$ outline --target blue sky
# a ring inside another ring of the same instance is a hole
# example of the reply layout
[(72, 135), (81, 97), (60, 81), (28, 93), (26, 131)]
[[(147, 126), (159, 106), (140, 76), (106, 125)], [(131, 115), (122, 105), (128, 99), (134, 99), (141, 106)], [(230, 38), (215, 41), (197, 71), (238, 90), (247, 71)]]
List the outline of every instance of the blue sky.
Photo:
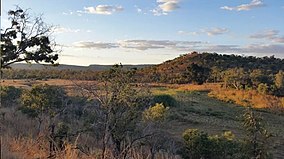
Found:
[(52, 25), (56, 26), (53, 36), (57, 43), (61, 45), (61, 49), (59, 63), (64, 64), (86, 65), (93, 64), (112, 64), (116, 63), (129, 64), (153, 64), (160, 63), (165, 61), (193, 51), (204, 52), (216, 52), (218, 53), (260, 56), (269, 56), (274, 55), (280, 58), (284, 58), (284, 0), (2, 0), (2, 6), (1, 29), (9, 24), (7, 18), (7, 11), (11, 9), (15, 9), (15, 4), (24, 9), (30, 8), (31, 14), (38, 14), (43, 13), (45, 22)]

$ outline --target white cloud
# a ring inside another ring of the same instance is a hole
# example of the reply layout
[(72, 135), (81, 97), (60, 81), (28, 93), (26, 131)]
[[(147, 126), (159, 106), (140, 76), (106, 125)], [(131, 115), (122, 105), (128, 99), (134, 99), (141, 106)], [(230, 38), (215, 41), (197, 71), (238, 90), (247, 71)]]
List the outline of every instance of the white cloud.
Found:
[(66, 15), (73, 15), (75, 13), (71, 11), (67, 12), (64, 12), (61, 14)]
[(189, 52), (193, 51), (204, 52), (231, 53), (238, 54), (248, 54), (265, 56), (266, 55), (275, 55), (278, 57), (284, 57), (284, 44), (252, 44), (245, 46), (231, 44), (227, 45), (222, 45), (199, 41), (183, 41), (161, 40), (121, 40), (114, 43), (103, 42), (81, 41), (73, 43), (72, 47), (76, 48), (95, 49), (110, 49), (115, 48), (126, 49), (130, 51), (133, 50), (137, 50), (142, 51), (160, 49), (165, 50), (169, 50), (183, 52)]
[(179, 8), (178, 1), (176, 0), (167, 0), (167, 1), (165, 0), (161, 1), (163, 0), (158, 0), (158, 2), (162, 3), (158, 6), (165, 12), (170, 12), (174, 10)]
[(210, 29), (206, 29), (202, 31), (205, 32), (208, 36), (212, 36), (224, 34), (228, 32), (228, 29), (226, 28), (212, 28)]
[(156, 49), (165, 48), (165, 46), (160, 44), (155, 44), (149, 41), (145, 40), (123, 40), (118, 42), (120, 47), (124, 48), (133, 49), (141, 50)]
[(177, 32), (179, 35), (198, 35), (200, 33), (196, 32), (189, 32), (181, 30)]
[(251, 44), (253, 45), (249, 45), (244, 48), (243, 49), (244, 52), (249, 53), (267, 54), (272, 54), (279, 55), (283, 54), (282, 55), (283, 58), (284, 49), (284, 45), (277, 45), (261, 44)]
[(81, 13), (83, 12), (81, 11), (74, 12), (69, 10), (68, 12), (63, 12), (62, 14), (66, 16), (71, 15), (83, 16), (82, 15)]
[(142, 12), (142, 9), (141, 8), (137, 8), (137, 12), (140, 13)]
[(202, 48), (199, 49), (203, 52), (211, 52), (226, 53), (238, 53), (242, 50), (239, 45), (214, 45), (210, 44), (212, 45), (205, 46)]
[(272, 55), (277, 55), (275, 56), (280, 57), (284, 58), (284, 45), (279, 45), (261, 44), (251, 44), (246, 46), (234, 45), (218, 45), (210, 44), (206, 45), (206, 44), (196, 49), (195, 47), (194, 51), (203, 52), (211, 52), (224, 53), (243, 54), (247, 54), (263, 56)]
[(116, 12), (120, 12), (124, 10), (125, 9), (121, 6), (117, 6), (105, 5), (99, 5), (95, 7), (84, 7), (84, 11), (77, 11), (80, 13), (96, 14), (106, 15), (110, 15)]
[(265, 38), (269, 39), (273, 38), (279, 34), (279, 31), (277, 30), (268, 30), (258, 33), (255, 34), (250, 36), (250, 38), (254, 38), (259, 39)]
[(112, 43), (97, 42), (87, 41), (80, 41), (78, 42), (74, 42), (72, 45), (73, 47), (78, 48), (82, 48), (93, 49), (91, 48), (98, 49), (106, 49), (117, 48), (116, 44)]
[(267, 30), (251, 35), (250, 38), (257, 39), (265, 39), (273, 42), (280, 43), (284, 43), (284, 36), (280, 36), (279, 33), (279, 31), (277, 30)]
[(157, 0), (158, 6), (154, 9), (150, 11), (156, 16), (165, 15), (167, 15), (169, 11), (170, 12), (171, 12), (181, 7), (179, 5), (179, 0)]
[(284, 36), (280, 37), (275, 37), (273, 40), (278, 43), (284, 43)]
[(174, 50), (190, 48), (196, 47), (198, 45), (202, 43), (203, 42), (197, 41), (179, 41), (161, 40), (121, 40), (123, 41), (119, 41), (118, 44), (121, 48), (132, 49), (140, 50), (142, 51), (150, 49), (174, 49)]
[(56, 27), (53, 29), (54, 33), (59, 33), (57, 34), (64, 33), (76, 33), (80, 32), (80, 29), (74, 29), (62, 27)]
[(263, 4), (262, 0), (252, 0), (250, 3), (246, 4), (242, 4), (238, 6), (234, 7), (226, 6), (221, 7), (221, 9), (232, 11), (234, 10), (237, 11), (246, 11), (256, 8), (262, 7), (264, 6), (264, 2)]
[(183, 35), (194, 35), (207, 34), (208, 36), (212, 36), (221, 35), (227, 33), (229, 30), (227, 28), (223, 28), (215, 27), (217, 28), (203, 29), (199, 30), (201, 31), (195, 32), (179, 31), (178, 30), (178, 34)]

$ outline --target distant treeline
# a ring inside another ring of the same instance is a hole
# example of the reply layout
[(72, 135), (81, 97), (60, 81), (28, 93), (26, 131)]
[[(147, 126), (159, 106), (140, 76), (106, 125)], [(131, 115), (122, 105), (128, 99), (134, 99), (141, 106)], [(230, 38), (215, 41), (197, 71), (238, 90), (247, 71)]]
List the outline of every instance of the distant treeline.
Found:
[(53, 79), (69, 79), (88, 80), (97, 80), (99, 75), (103, 72), (102, 71), (86, 70), (72, 70), (68, 69), (62, 70), (58, 70), (46, 69), (38, 70), (18, 69), (4, 69), (3, 71), (2, 78), (5, 79), (36, 79), (40, 80)]
[[(231, 55), (223, 55), (215, 53), (201, 53), (193, 52), (193, 53), (182, 55), (179, 57), (161, 64), (140, 69), (131, 68), (136, 72), (136, 82), (149, 82), (166, 83), (183, 84), (190, 83), (201, 84), (205, 82), (209, 82), (213, 83), (218, 82), (224, 82), (223, 86), (238, 89), (257, 89), (260, 93), (271, 94), (280, 96), (284, 96), (284, 59), (275, 58), (274, 56), (266, 57), (262, 57)], [(104, 71), (84, 70), (83, 71), (77, 70), (53, 70), (49, 69), (37, 70), (27, 70), (16, 69), (12, 70), (3, 70), (3, 78), (10, 79), (25, 79), (29, 78), (38, 79), (69, 79), (92, 80), (97, 80), (100, 76), (104, 74)]]

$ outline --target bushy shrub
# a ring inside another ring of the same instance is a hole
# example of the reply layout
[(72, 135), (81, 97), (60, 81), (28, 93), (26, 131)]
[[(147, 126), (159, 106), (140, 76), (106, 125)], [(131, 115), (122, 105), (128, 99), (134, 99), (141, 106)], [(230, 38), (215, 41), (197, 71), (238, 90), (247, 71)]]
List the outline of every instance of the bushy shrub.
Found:
[(169, 108), (170, 107), (166, 107), (161, 103), (156, 103), (155, 105), (147, 109), (143, 112), (143, 116), (144, 120), (157, 121), (161, 121), (165, 119), (167, 111)]
[(223, 134), (219, 136), (217, 135), (211, 136), (204, 132), (200, 131), (197, 129), (187, 129), (183, 134), (183, 138), (185, 143), (185, 147), (182, 152), (181, 154), (183, 158), (190, 159), (198, 159), (203, 158), (210, 159), (231, 158), (241, 158), (241, 150), (242, 144), (234, 139), (235, 138), (233, 133), (229, 131), (224, 132)]

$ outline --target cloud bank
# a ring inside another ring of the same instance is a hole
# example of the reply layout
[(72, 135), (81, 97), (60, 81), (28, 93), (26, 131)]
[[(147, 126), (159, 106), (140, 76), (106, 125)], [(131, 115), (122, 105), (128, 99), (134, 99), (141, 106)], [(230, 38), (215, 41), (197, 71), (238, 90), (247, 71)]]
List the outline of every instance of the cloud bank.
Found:
[(257, 39), (263, 39), (271, 41), (275, 43), (284, 43), (284, 36), (279, 35), (279, 31), (277, 30), (267, 30), (265, 31), (264, 31), (251, 35), (250, 38)]

